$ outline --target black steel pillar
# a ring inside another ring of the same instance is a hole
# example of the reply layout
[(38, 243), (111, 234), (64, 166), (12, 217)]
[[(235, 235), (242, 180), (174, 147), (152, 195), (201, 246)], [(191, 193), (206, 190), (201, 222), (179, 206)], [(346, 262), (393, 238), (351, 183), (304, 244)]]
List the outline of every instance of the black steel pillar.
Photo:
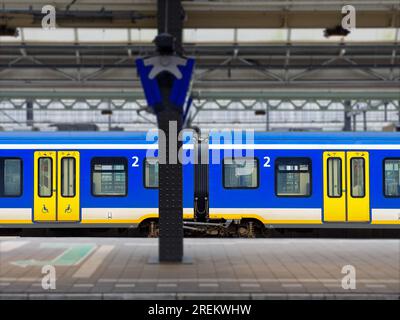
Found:
[(367, 111), (365, 110), (363, 110), (363, 130), (366, 131), (367, 131)]
[(33, 127), (34, 121), (33, 105), (33, 101), (31, 100), (27, 100), (26, 105), (26, 121), (28, 126)]
[(387, 105), (388, 107), (388, 102), (384, 102), (384, 121), (387, 122), (388, 116), (387, 118), (388, 114), (388, 110)]
[(269, 102), (267, 102), (265, 103), (266, 107), (266, 130), (267, 132), (270, 131), (270, 117), (269, 106)]
[(157, 17), (158, 21), (158, 34), (166, 33), (172, 35), (175, 39), (175, 49), (176, 53), (181, 54), (183, 49), (182, 48), (183, 28), (184, 12), (183, 8), (181, 4), (181, 0), (157, 0), (158, 9), (158, 13)]
[[(163, 144), (159, 139), (159, 159), (166, 159), (165, 163), (159, 162), (159, 262), (181, 262), (183, 258), (183, 186), (182, 165), (179, 161), (178, 153), (182, 144), (175, 133), (175, 127), (178, 134), (182, 128), (183, 112), (171, 103), (169, 98), (174, 80), (173, 76), (169, 73), (164, 73), (157, 78), (162, 96), (162, 106), (157, 114), (158, 126), (165, 135), (166, 140)], [(183, 11), (180, 0), (158, 0), (158, 34), (170, 34), (174, 39), (174, 51), (179, 54), (182, 53)]]
[(357, 115), (358, 114), (354, 113), (352, 119), (353, 117), (353, 124), (352, 131), (357, 131)]
[(343, 131), (350, 131), (352, 130), (351, 121), (352, 121), (351, 116), (351, 101), (347, 100), (345, 101), (344, 102), (344, 124)]

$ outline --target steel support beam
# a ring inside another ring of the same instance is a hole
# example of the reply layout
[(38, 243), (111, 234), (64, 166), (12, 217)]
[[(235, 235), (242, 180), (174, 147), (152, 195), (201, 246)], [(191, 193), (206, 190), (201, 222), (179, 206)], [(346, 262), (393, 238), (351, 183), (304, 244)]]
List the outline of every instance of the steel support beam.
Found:
[(352, 130), (351, 107), (351, 101), (347, 100), (344, 103), (344, 126), (343, 131), (350, 131)]
[(27, 125), (33, 127), (34, 121), (33, 100), (27, 100), (26, 107), (27, 107), (26, 114)]
[[(162, 102), (161, 111), (157, 113), (157, 120), (160, 131), (164, 133), (166, 141), (163, 143), (159, 143), (159, 159), (165, 160), (165, 162), (159, 160), (159, 262), (181, 262), (183, 258), (183, 184), (182, 165), (179, 161), (178, 153), (181, 148), (182, 144), (178, 139), (177, 133), (182, 129), (183, 110), (180, 110), (170, 102), (171, 91), (174, 79), (172, 75), (168, 73), (164, 73), (159, 76), (158, 81), (162, 97)], [(175, 49), (177, 53), (182, 53), (183, 10), (180, 0), (158, 0), (158, 34), (169, 34), (173, 36), (175, 40)], [(178, 132), (173, 132), (175, 127)]]
[[(284, 27), (299, 28), (322, 28), (335, 26), (340, 23), (342, 16), (340, 9), (343, 4), (342, 1), (329, 1), (331, 4), (325, 4), (318, 1), (278, 1), (274, 2), (266, 1), (245, 1), (233, 3), (229, 1), (182, 1), (189, 18), (184, 21), (185, 28), (280, 28)], [(96, 1), (91, 4), (77, 4), (74, 9), (67, 10), (57, 9), (57, 24), (61, 27), (84, 27), (101, 28), (105, 27), (134, 28), (157, 28), (157, 18), (156, 7), (153, 1), (146, 3), (126, 3), (122, 5), (111, 2), (101, 4), (101, 1)], [(400, 26), (400, 14), (398, 8), (398, 1), (380, 1), (371, 5), (365, 4), (365, 2), (357, 3), (351, 2), (357, 9), (357, 28), (372, 27), (393, 27)], [(0, 24), (5, 24), (8, 28), (19, 27), (40, 27), (43, 16), (40, 9), (43, 4), (32, 6), (32, 2), (19, 4), (21, 1), (4, 2), (0, 19)]]
[[(303, 88), (293, 90), (243, 90), (239, 91), (223, 90), (203, 90), (199, 91), (193, 90), (192, 94), (195, 99), (206, 100), (227, 100), (238, 101), (248, 99), (267, 100), (282, 99), (286, 100), (305, 99), (329, 99), (337, 101), (342, 100), (397, 100), (399, 99), (399, 92), (398, 88), (388, 88), (377, 90), (364, 90), (355, 88), (345, 89), (307, 90)], [(12, 88), (8, 88), (0, 91), (0, 98), (3, 99), (119, 99), (132, 101), (144, 99), (143, 92), (138, 90), (108, 90), (104, 89), (98, 90), (60, 90), (54, 89), (50, 91), (41, 89), (23, 90)]]

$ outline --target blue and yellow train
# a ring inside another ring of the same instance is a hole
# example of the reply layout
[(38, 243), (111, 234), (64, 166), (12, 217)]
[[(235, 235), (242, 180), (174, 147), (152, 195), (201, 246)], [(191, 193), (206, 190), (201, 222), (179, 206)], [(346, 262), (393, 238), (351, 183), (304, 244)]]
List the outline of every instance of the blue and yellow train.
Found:
[[(319, 228), (400, 228), (400, 134), (393, 133), (255, 133), (251, 141), (233, 139), (234, 135), (233, 130), (223, 137), (218, 132), (212, 132), (201, 143), (194, 140), (191, 132), (186, 133), (183, 151), (192, 160), (205, 152), (209, 164), (189, 161), (183, 165), (183, 213), (185, 221), (194, 221), (201, 225), (216, 223), (230, 224), (245, 234), (252, 231), (251, 225), (272, 227)], [(146, 138), (146, 133), (0, 133), (0, 228), (39, 228), (114, 227), (119, 228), (144, 226), (157, 223), (158, 211), (158, 172), (157, 143)]]

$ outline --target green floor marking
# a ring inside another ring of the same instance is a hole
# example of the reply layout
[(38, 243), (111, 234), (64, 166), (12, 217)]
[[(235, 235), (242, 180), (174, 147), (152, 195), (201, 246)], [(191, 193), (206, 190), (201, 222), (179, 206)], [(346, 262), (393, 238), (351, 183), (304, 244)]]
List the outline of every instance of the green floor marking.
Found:
[(56, 248), (65, 249), (63, 253), (51, 260), (42, 260), (44, 261), (34, 259), (22, 260), (11, 262), (11, 264), (22, 267), (50, 265), (55, 266), (74, 266), (79, 264), (91, 254), (96, 248), (96, 244), (88, 243), (90, 244), (68, 243), (42, 243), (39, 248)]

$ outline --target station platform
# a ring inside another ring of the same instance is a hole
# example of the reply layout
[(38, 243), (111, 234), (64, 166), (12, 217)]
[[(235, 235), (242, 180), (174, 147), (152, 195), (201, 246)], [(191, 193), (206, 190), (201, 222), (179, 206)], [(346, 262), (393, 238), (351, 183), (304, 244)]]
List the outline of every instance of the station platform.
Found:
[[(400, 240), (392, 239), (249, 239), (231, 239), (187, 238), (184, 243), (185, 256), (189, 257), (192, 262), (181, 264), (159, 264), (149, 263), (158, 255), (158, 239), (136, 238), (34, 238), (0, 237), (0, 299), (236, 299), (358, 299), (365, 298), (400, 299)], [(45, 266), (53, 266), (55, 271), (55, 289), (42, 287), (48, 273)], [(350, 269), (355, 271), (355, 289), (342, 284)]]

